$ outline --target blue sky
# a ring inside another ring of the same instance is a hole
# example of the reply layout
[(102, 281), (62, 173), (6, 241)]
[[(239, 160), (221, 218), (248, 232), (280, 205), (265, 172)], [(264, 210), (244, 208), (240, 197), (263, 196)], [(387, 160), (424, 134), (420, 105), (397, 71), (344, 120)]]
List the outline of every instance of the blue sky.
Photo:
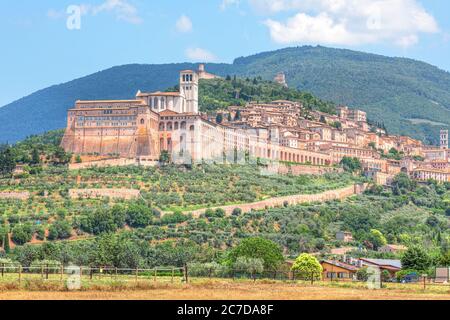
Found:
[[(231, 62), (237, 57), (285, 47), (309, 44), (352, 49), (394, 56), (408, 57), (425, 61), (450, 72), (450, 1), (442, 0), (225, 0), (69, 0), (3, 0), (0, 4), (0, 106), (13, 101), (42, 88), (74, 79), (116, 65), (131, 63), (165, 63), (191, 61)], [(68, 30), (67, 21), (76, 22), (72, 15), (67, 13), (68, 7), (75, 5), (80, 11), (80, 29)]]

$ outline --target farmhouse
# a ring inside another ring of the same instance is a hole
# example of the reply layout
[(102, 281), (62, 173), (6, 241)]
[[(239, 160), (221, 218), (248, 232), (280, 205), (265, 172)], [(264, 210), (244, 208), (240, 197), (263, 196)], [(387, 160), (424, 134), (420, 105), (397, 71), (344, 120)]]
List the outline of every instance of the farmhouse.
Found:
[(394, 277), (396, 272), (400, 271), (402, 268), (401, 261), (399, 260), (383, 259), (378, 259), (360, 258), (360, 265), (369, 267), (372, 266), (377, 267), (382, 271), (387, 270), (391, 276), (392, 277)]
[(346, 279), (354, 279), (358, 270), (358, 267), (343, 262), (330, 260), (325, 260), (320, 263), (323, 268), (323, 279), (330, 280), (337, 279), (341, 280)]

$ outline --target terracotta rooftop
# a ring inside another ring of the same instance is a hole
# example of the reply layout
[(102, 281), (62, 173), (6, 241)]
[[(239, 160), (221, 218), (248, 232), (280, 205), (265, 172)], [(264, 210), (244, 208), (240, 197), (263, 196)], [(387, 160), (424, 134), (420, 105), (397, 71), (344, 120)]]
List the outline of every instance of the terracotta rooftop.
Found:
[(178, 96), (182, 95), (178, 92), (163, 92), (157, 91), (159, 92), (147, 93), (142, 93), (142, 92), (137, 94), (138, 97), (149, 96)]
[(327, 263), (350, 271), (358, 271), (359, 268), (356, 267), (352, 265), (338, 261), (332, 260), (325, 260), (321, 262), (323, 263)]
[(77, 99), (76, 104), (82, 104), (107, 103), (134, 103), (141, 104), (145, 103), (141, 100), (78, 100)]

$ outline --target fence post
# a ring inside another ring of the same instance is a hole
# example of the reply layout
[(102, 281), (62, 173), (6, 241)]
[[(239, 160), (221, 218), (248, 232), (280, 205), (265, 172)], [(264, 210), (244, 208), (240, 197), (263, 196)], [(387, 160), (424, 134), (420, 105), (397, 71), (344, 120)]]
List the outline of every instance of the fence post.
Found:
[(21, 284), (22, 271), (22, 267), (20, 264), (19, 269), (19, 276), (18, 274), (19, 278), (18, 280), (19, 282), (19, 287)]
[(93, 269), (91, 266), (89, 270), (90, 272), (90, 280), (93, 280)]
[(185, 270), (185, 278), (186, 284), (187, 284), (189, 280), (188, 273), (188, 268), (186, 263), (184, 268)]
[(154, 273), (154, 282), (158, 281), (157, 280), (157, 269), (155, 266)]
[(172, 266), (172, 272), (171, 283), (174, 283), (174, 269)]
[(64, 267), (64, 265), (61, 265), (60, 270), (60, 281), (63, 282)]
[(3, 278), (4, 276), (5, 263), (2, 263), (2, 269), (1, 274)]
[(44, 276), (44, 267), (45, 266), (41, 265), (41, 277), (43, 280)]
[(311, 285), (314, 285), (314, 277), (315, 273), (313, 272), (312, 271), (311, 278)]
[(49, 278), (49, 266), (50, 265), (46, 264), (46, 280), (50, 279)]
[(81, 266), (80, 268), (80, 284), (81, 282), (83, 273), (83, 269)]
[(118, 269), (116, 266), (115, 268), (115, 280), (117, 280), (118, 273)]

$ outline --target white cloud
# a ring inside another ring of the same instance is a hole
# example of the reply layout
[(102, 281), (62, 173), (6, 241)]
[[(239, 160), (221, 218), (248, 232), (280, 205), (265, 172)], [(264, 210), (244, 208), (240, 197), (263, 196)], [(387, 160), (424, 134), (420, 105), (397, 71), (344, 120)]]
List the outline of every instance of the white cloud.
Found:
[(185, 33), (191, 32), (193, 28), (193, 25), (191, 20), (188, 16), (184, 15), (183, 15), (177, 20), (176, 24), (176, 28), (178, 32)]
[[(82, 15), (92, 15), (94, 16), (103, 13), (112, 13), (119, 20), (124, 21), (128, 23), (135, 24), (139, 24), (143, 22), (142, 18), (140, 16), (137, 8), (126, 0), (105, 0), (104, 2), (98, 5), (87, 4), (83, 4), (79, 5)], [(51, 9), (47, 11), (47, 17), (51, 19), (61, 19), (67, 17), (65, 10), (57, 11), (59, 10)]]
[(198, 62), (210, 62), (217, 61), (217, 57), (214, 54), (207, 50), (200, 48), (196, 47), (198, 48), (188, 48), (185, 53), (187, 57), (191, 60)]
[(223, 11), (227, 9), (229, 7), (234, 6), (238, 6), (240, 2), (240, 0), (223, 0), (220, 6), (220, 9)]
[(287, 10), (292, 7), (292, 5), (291, 1), (283, 0), (249, 0), (250, 5), (258, 12), (262, 14), (270, 14), (285, 10)]
[(354, 45), (385, 42), (407, 47), (418, 43), (420, 34), (439, 32), (439, 27), (434, 17), (429, 13), (415, 0), (249, 0), (249, 2), (258, 12), (269, 16), (281, 11), (297, 11), (298, 13), (284, 21), (268, 19), (264, 22), (268, 27), (273, 40), (283, 44), (306, 42), (332, 44)]
[(97, 6), (89, 6), (90, 10), (89, 11), (94, 15), (105, 12), (113, 13), (117, 19), (133, 24), (139, 24), (143, 22), (142, 18), (139, 15), (137, 8), (126, 0), (107, 0), (101, 4)]

